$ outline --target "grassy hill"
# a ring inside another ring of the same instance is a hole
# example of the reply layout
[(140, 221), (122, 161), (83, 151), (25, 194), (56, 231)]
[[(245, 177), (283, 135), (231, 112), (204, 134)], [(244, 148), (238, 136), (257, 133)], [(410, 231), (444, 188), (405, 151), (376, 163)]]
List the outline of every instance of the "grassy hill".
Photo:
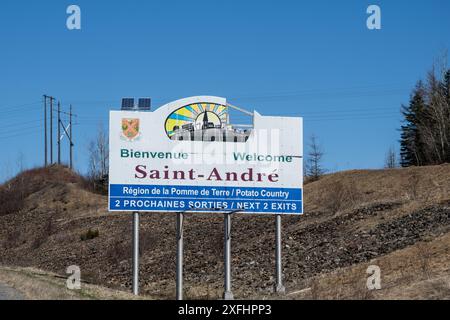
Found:
[[(450, 165), (404, 169), (351, 171), (331, 174), (305, 186), (305, 215), (298, 217), (283, 216), (283, 262), (287, 295), (280, 298), (294, 299), (313, 298), (327, 299), (382, 298), (450, 298)], [(80, 265), (83, 279), (94, 284), (127, 291), (131, 290), (131, 235), (132, 221), (130, 213), (107, 213), (107, 197), (91, 191), (84, 179), (66, 168), (58, 166), (27, 171), (0, 186), (0, 265), (23, 268), (33, 267), (64, 276), (67, 265)], [(249, 216), (239, 214), (232, 218), (232, 258), (233, 288), (236, 298), (278, 298), (271, 293), (274, 282), (274, 216)], [(219, 214), (188, 214), (185, 223), (185, 285), (187, 298), (219, 298), (222, 292), (223, 276), (223, 217)], [(156, 298), (167, 299), (175, 298), (175, 214), (141, 214), (141, 291)], [(371, 263), (381, 267), (382, 290), (370, 291), (366, 290), (367, 268)]]

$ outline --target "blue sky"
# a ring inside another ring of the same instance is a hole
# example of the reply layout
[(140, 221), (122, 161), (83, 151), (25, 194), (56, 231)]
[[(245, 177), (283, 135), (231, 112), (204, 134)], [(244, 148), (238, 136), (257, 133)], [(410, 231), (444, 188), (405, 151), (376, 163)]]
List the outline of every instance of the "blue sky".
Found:
[[(78, 118), (74, 131), (76, 169), (84, 173), (87, 167), (87, 145), (101, 123), (108, 124), (108, 110), (118, 108), (122, 96), (151, 96), (155, 107), (179, 98), (196, 95), (214, 95), (226, 97), (230, 103), (268, 115), (304, 115), (305, 135), (317, 134), (325, 152), (324, 165), (331, 171), (359, 168), (379, 168), (383, 166), (385, 154), (389, 146), (398, 146), (401, 104), (408, 102), (410, 92), (417, 80), (424, 77), (436, 57), (450, 46), (450, 2), (446, 0), (416, 1), (366, 1), (356, 0), (334, 1), (110, 1), (17, 1), (2, 0), (0, 14), (0, 105), (2, 125), (0, 129), (0, 181), (17, 172), (19, 157), (27, 167), (43, 164), (42, 95), (47, 94), (60, 99), (65, 110), (72, 103)], [(371, 4), (380, 5), (382, 12), (382, 29), (374, 32), (366, 28), (366, 9)], [(70, 31), (66, 28), (66, 8), (71, 4), (80, 5), (82, 13), (82, 29)], [(63, 146), (63, 160), (67, 161), (66, 140)]]

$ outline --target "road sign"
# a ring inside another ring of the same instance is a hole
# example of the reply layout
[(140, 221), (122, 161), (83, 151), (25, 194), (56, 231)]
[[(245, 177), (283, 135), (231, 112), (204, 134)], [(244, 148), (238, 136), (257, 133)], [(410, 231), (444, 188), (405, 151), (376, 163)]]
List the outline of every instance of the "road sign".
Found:
[(110, 111), (110, 142), (109, 211), (180, 212), (227, 212), (238, 210), (247, 213), (270, 214), (303, 214), (303, 137), (302, 118), (263, 116), (256, 112), (245, 112), (245, 116), (250, 118), (247, 123), (235, 124), (229, 108), (241, 109), (228, 104), (223, 97), (199, 96), (179, 100), (165, 105), (152, 112), (128, 111)]

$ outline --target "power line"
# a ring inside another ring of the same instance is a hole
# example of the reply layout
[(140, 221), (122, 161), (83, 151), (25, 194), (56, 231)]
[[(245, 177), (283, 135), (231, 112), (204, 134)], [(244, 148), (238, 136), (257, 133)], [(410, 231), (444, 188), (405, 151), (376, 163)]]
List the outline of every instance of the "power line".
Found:
[[(384, 84), (375, 84), (371, 85), (347, 87), (325, 88), (314, 89), (277, 92), (265, 94), (228, 96), (228, 100), (239, 99), (263, 99), (282, 98), (286, 98), (310, 95), (315, 95), (319, 98), (330, 96), (334, 96), (337, 94), (363, 95), (370, 94), (368, 95), (384, 93), (399, 93), (409, 89), (411, 85), (397, 84), (388, 85)], [(116, 103), (119, 99), (114, 100), (86, 100), (74, 101), (74, 103), (81, 105)], [(19, 108), (40, 104), (43, 101), (36, 101), (28, 103), (12, 106), (1, 106), (0, 111), (13, 110)], [(177, 98), (165, 96), (167, 97), (154, 98), (154, 101), (165, 101), (177, 99)], [(378, 88), (382, 90), (374, 90)]]
[(259, 97), (237, 98), (230, 98), (227, 100), (241, 100), (239, 101), (248, 100), (262, 100), (266, 101), (271, 100), (277, 100), (295, 98), (308, 98), (308, 97), (317, 99), (340, 98), (356, 98), (372, 96), (382, 96), (398, 94), (404, 92), (404, 90), (387, 90), (383, 91), (377, 91), (355, 92), (350, 91), (346, 92), (328, 92), (306, 93), (291, 94), (283, 95), (263, 96)]
[[(353, 119), (352, 118), (356, 117), (365, 116), (370, 117), (387, 116), (391, 116), (400, 115), (400, 112), (369, 112), (365, 112), (358, 112), (344, 113), (340, 112), (330, 113), (325, 112), (321, 113), (308, 114), (300, 112), (296, 113), (276, 114), (276, 116), (293, 116), (298, 115), (296, 116), (301, 116), (306, 119), (310, 119), (319, 118), (317, 119), (333, 117)], [(90, 118), (79, 117), (77, 124), (84, 123), (93, 123), (93, 122), (97, 123), (101, 121), (107, 120), (107, 118), (94, 118), (88, 117)], [(235, 115), (231, 115), (231, 118), (239, 120), (248, 120), (251, 116)]]
[(29, 121), (14, 123), (9, 122), (5, 125), (2, 125), (0, 128), (0, 130), (6, 128), (12, 127), (16, 127), (20, 128), (20, 125), (33, 123), (40, 122), (44, 119), (42, 118), (38, 119), (37, 119)]
[(308, 122), (334, 121), (356, 120), (364, 120), (383, 119), (394, 119), (394, 117), (390, 116), (385, 116), (379, 115), (381, 116), (369, 117), (361, 117), (343, 118), (334, 118), (316, 119), (309, 119)]
[[(275, 93), (262, 95), (253, 95), (231, 96), (228, 100), (240, 100), (277, 99), (305, 97), (312, 95), (324, 98), (335, 96), (348, 97), (358, 97), (376, 94), (378, 95), (395, 93), (404, 91), (403, 87), (396, 86), (376, 85), (340, 88), (303, 90), (296, 91)], [(306, 121), (334, 121), (362, 119), (391, 118), (401, 113), (393, 108), (387, 107), (377, 107), (368, 109), (362, 108), (344, 109), (346, 108), (319, 110), (307, 110), (303, 111), (278, 114), (280, 116), (303, 116)], [(68, 118), (61, 118), (61, 114), (70, 117), (77, 117), (79, 120), (71, 125), (93, 125), (97, 125), (101, 122), (107, 122), (107, 116), (103, 118), (79, 115), (61, 110), (59, 113), (61, 122), (67, 122)], [(37, 101), (13, 106), (1, 106), (0, 111), (4, 111), (11, 110), (7, 113), (9, 118), (23, 117), (23, 111), (20, 109), (29, 109), (41, 102)], [(18, 133), (7, 136), (2, 136), (2, 138), (13, 136), (19, 136), (23, 130), (29, 130), (37, 127), (23, 127), (20, 125), (33, 123), (43, 120), (40, 119), (36, 120), (17, 123), (9, 123), (2, 128), (11, 128), (20, 130), (9, 130), (0, 134), (11, 133)], [(116, 100), (90, 100), (77, 102), (82, 105), (87, 104), (115, 103)], [(52, 128), (53, 111), (58, 112), (56, 108), (50, 107), (50, 119)], [(240, 115), (232, 115), (233, 119), (241, 120)], [(161, 101), (169, 99), (161, 97), (153, 101)]]
[(5, 111), (11, 110), (24, 109), (26, 107), (27, 107), (40, 104), (42, 102), (40, 101), (36, 101), (38, 102), (33, 102), (19, 105), (11, 106), (4, 106), (0, 107), (0, 111), (4, 112)]
[(336, 92), (356, 92), (360, 89), (364, 90), (365, 89), (379, 88), (385, 90), (405, 90), (411, 87), (409, 85), (405, 88), (405, 84), (389, 84), (391, 85), (383, 84), (373, 84), (375, 85), (355, 86), (344, 87), (326, 88), (320, 88), (304, 90), (285, 91), (262, 95), (244, 95), (232, 97), (229, 98), (264, 98), (278, 96), (287, 96), (301, 94), (314, 94)]
[[(400, 113), (400, 109), (396, 110), (395, 108), (389, 107), (378, 107), (372, 108), (366, 109), (360, 108), (356, 109), (343, 109), (345, 108), (323, 110), (319, 111), (302, 111), (271, 114), (278, 116), (287, 116), (294, 115), (307, 117), (305, 116), (314, 116), (331, 115), (335, 114), (339, 115), (348, 113), (353, 114), (367, 113), (372, 114), (377, 114), (378, 112), (389, 113)], [(77, 119), (85, 121), (93, 120), (95, 121), (99, 120), (103, 120), (103, 118), (87, 116), (80, 115)], [(248, 118), (251, 116), (238, 113), (234, 113), (229, 115), (233, 117), (233, 118), (237, 117)]]
[[(7, 113), (7, 116), (5, 116), (5, 120), (6, 118), (9, 122), (9, 120), (18, 119), (24, 118), (24, 111), (22, 111), (18, 114), (12, 114), (12, 116), (10, 112)], [(33, 115), (40, 115), (41, 110), (32, 110), (34, 111), (28, 110), (30, 111), (26, 111), (26, 115), (28, 116)]]
[[(269, 99), (292, 98), (313, 95), (319, 98), (335, 97), (337, 95), (346, 95), (352, 97), (361, 97), (369, 95), (371, 96), (375, 94), (379, 95), (386, 94), (402, 93), (410, 89), (410, 84), (393, 84), (389, 85), (383, 84), (373, 84), (371, 85), (347, 87), (327, 88), (323, 88), (304, 90), (287, 91), (283, 92), (277, 92), (266, 94), (244, 95), (239, 95), (235, 96), (231, 95), (227, 95), (227, 100), (257, 100), (261, 99), (265, 100)], [(114, 104), (121, 99), (119, 98), (115, 100), (82, 100), (74, 101), (75, 104), (80, 105), (105, 104)], [(152, 99), (155, 102), (160, 102), (177, 100), (179, 98), (166, 96)]]
[(39, 125), (30, 126), (22, 128), (17, 128), (15, 131), (14, 129), (5, 131), (6, 132), (0, 132), (0, 134), (18, 133), (19, 133), (24, 130), (36, 128), (40, 128), (41, 127), (40, 123)]
[(325, 114), (340, 113), (338, 114), (347, 113), (368, 112), (377, 112), (379, 111), (384, 112), (388, 111), (392, 112), (396, 112), (400, 113), (400, 108), (396, 109), (389, 107), (374, 108), (370, 107), (372, 108), (368, 108), (346, 109), (342, 108), (338, 109), (329, 109), (317, 111), (303, 111), (291, 112), (283, 113), (281, 114), (288, 115), (310, 115), (318, 114), (320, 115)]
[[(69, 115), (70, 117), (70, 113), (62, 111), (59, 111), (60, 115), (61, 114)], [(77, 117), (77, 115), (76, 114), (72, 114), (72, 117)], [(58, 112), (58, 110), (57, 109), (53, 109), (53, 111)], [(61, 106), (62, 108), (62, 105)]]
[(0, 139), (5, 139), (17, 137), (32, 134), (30, 133), (35, 133), (39, 132), (41, 127), (39, 125), (39, 130), (35, 129), (30, 131), (21, 131), (20, 133), (11, 135), (4, 136), (0, 136)]

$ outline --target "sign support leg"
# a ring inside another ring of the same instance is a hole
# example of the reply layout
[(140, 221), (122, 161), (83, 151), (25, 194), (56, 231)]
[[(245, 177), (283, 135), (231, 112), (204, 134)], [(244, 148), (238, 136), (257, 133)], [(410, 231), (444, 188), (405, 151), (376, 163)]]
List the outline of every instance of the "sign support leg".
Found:
[(224, 216), (224, 294), (223, 296), (224, 300), (234, 300), (233, 294), (231, 288), (231, 213), (225, 213)]
[(184, 215), (181, 211), (177, 215), (176, 229), (177, 231), (177, 254), (176, 265), (177, 263), (176, 272), (176, 300), (183, 300), (183, 225)]
[(139, 213), (134, 211), (133, 216), (133, 294), (135, 295), (139, 295)]
[(282, 244), (281, 237), (281, 215), (277, 213), (276, 218), (276, 271), (276, 279), (275, 292), (278, 293), (284, 294), (286, 290), (283, 284), (282, 265), (282, 255), (281, 248)]

